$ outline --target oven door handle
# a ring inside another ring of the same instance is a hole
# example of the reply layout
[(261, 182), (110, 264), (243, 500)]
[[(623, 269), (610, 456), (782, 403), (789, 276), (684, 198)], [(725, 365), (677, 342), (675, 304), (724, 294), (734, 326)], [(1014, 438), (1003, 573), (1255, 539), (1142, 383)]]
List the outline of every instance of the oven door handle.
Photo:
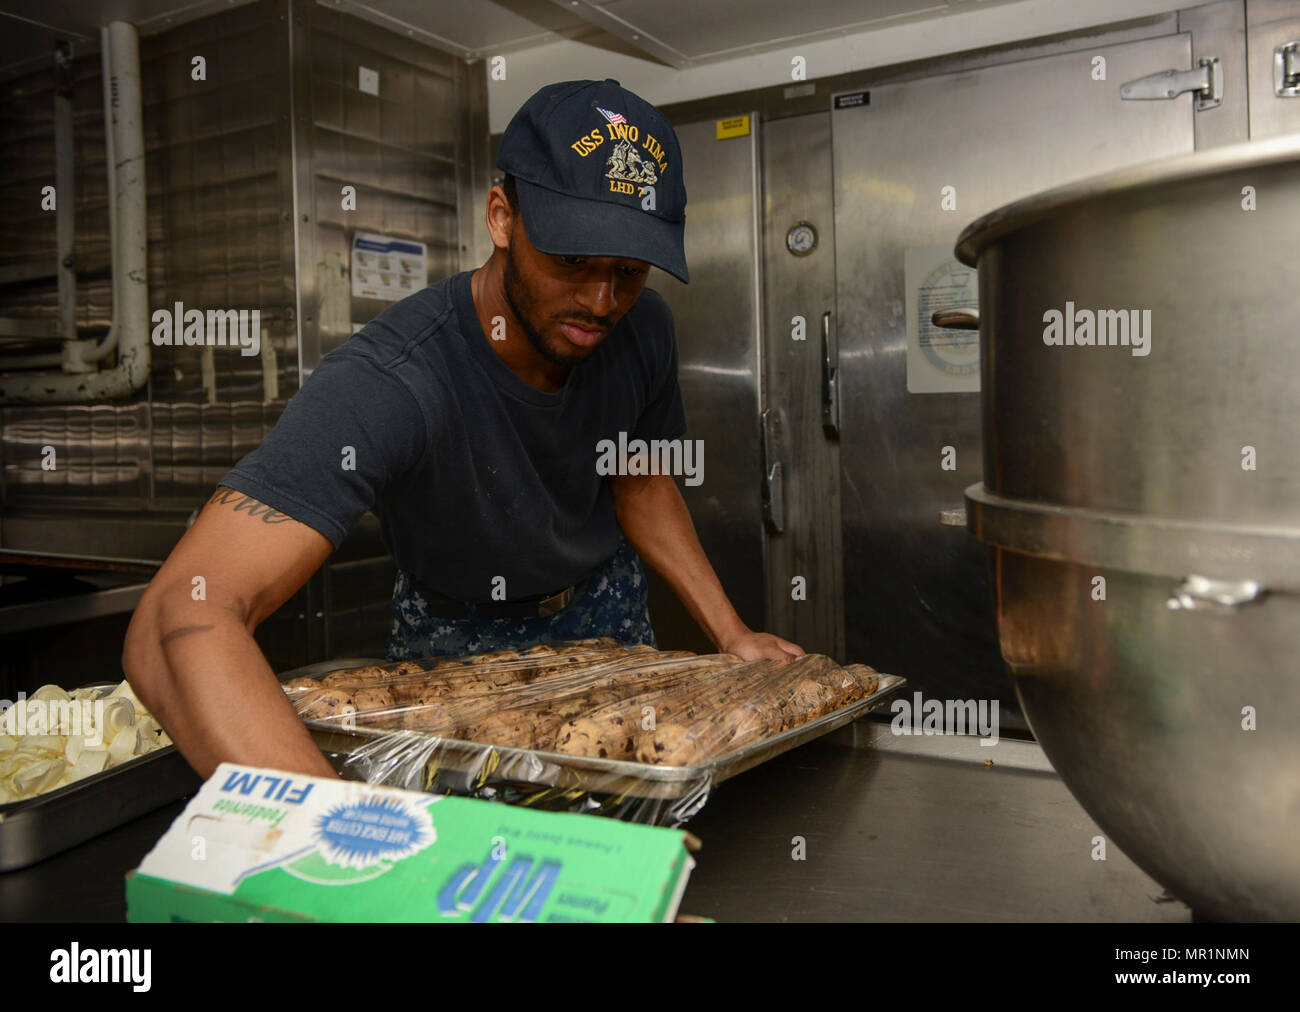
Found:
[(826, 310), (822, 315), (821, 323), (822, 361), (821, 391), (822, 407), (822, 426), (825, 436), (830, 439), (838, 439), (840, 420), (838, 388), (838, 341), (832, 349), (830, 330), (831, 310)]
[(777, 440), (775, 432), (776, 420), (771, 408), (761, 411), (761, 498), (763, 523), (770, 534), (779, 534), (784, 532), (784, 501), (782, 464), (776, 457), (775, 449)]

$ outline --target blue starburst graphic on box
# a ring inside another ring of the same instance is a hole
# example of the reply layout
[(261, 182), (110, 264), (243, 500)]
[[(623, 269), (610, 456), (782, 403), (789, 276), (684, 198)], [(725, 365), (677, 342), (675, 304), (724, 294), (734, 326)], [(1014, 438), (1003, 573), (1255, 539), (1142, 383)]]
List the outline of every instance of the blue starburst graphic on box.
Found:
[(314, 827), (321, 855), (331, 864), (361, 869), (386, 861), (394, 861), (410, 856), (434, 841), (436, 836), (431, 816), (427, 809), (411, 805), (402, 798), (377, 796), (337, 805), (318, 816)]

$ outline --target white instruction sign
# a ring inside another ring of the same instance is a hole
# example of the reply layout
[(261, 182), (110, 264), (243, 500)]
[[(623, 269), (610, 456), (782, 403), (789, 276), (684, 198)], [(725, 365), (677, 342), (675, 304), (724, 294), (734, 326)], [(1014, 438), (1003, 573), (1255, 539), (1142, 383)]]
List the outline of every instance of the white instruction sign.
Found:
[(356, 297), (396, 301), (411, 295), (427, 286), (428, 282), (426, 247), (424, 243), (367, 233), (356, 233), (351, 246), (351, 296)]
[(908, 343), (907, 356), (907, 388), (910, 393), (978, 392), (980, 388), (980, 351), (978, 331), (945, 329), (930, 323), (935, 310), (954, 308), (978, 308), (977, 271), (953, 258), (951, 246), (906, 249), (905, 255), (906, 322)]

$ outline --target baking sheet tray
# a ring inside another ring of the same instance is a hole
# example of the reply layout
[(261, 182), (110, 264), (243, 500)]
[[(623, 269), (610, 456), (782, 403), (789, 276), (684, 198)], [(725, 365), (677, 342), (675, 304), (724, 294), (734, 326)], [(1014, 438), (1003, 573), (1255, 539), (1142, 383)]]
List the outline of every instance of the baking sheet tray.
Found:
[[(360, 756), (383, 784), (391, 781), (384, 775), (386, 766), (403, 779), (395, 785), (438, 793), (472, 793), (492, 785), (530, 787), (520, 798), (533, 805), (590, 792), (621, 799), (634, 798), (670, 801), (695, 796), (701, 808), (709, 788), (789, 750), (832, 731), (880, 707), (907, 683), (901, 676), (881, 674), (878, 691), (843, 708), (763, 740), (692, 766), (655, 766), (630, 761), (594, 758), (462, 741), (409, 730), (342, 728), (334, 721), (305, 720), (317, 743), (345, 776)], [(283, 682), (295, 677), (321, 677), (333, 671), (385, 661), (340, 660), (316, 664), (279, 675)], [(420, 783), (412, 783), (412, 757), (422, 753), (427, 752)]]

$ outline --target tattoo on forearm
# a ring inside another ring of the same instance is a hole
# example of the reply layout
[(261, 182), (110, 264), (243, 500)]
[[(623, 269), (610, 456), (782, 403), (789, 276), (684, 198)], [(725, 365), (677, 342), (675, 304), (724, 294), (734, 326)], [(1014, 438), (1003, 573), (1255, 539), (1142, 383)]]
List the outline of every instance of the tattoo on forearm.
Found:
[(210, 504), (233, 505), (235, 512), (246, 512), (253, 517), (258, 517), (266, 524), (276, 524), (288, 521), (292, 518), (243, 493), (223, 487), (218, 489), (209, 501)]

